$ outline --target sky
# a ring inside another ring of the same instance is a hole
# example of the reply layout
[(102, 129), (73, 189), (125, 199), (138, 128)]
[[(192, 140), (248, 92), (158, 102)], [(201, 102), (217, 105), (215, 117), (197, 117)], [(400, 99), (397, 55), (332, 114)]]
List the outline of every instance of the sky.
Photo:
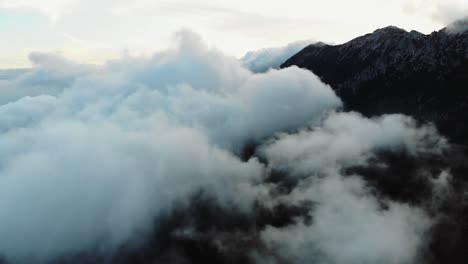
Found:
[(455, 19), (468, 14), (468, 2), (463, 0), (356, 0), (352, 1), (334, 0), (325, 1), (313, 0), (270, 1), (264, 0), (136, 0), (132, 1), (114, 0), (0, 0), (0, 68), (10, 68), (27, 67), (31, 65), (28, 56), (33, 51), (56, 53), (79, 62), (100, 64), (107, 60), (125, 55), (144, 56), (164, 49), (174, 43), (173, 34), (182, 29), (189, 29), (200, 34), (208, 44), (231, 56), (240, 57), (248, 51), (269, 47), (281, 46), (299, 40), (321, 41), (331, 43), (342, 43), (355, 37), (389, 25), (399, 26), (407, 30), (413, 29), (426, 33), (440, 29)]

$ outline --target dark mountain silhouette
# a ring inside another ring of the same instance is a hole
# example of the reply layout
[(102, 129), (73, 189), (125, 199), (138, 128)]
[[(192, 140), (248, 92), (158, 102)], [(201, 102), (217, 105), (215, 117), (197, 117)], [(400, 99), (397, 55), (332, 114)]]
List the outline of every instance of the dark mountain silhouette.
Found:
[(288, 67), (294, 65), (311, 70), (325, 82), (333, 87), (343, 100), (347, 109), (357, 111), (369, 116), (387, 113), (403, 113), (414, 117), (423, 122), (431, 121), (435, 123), (442, 134), (449, 136), (453, 142), (468, 144), (468, 121), (468, 31), (456, 30), (448, 27), (428, 35), (414, 31), (408, 32), (402, 29), (391, 26), (357, 38), (341, 45), (310, 45), (286, 61), (281, 67)]

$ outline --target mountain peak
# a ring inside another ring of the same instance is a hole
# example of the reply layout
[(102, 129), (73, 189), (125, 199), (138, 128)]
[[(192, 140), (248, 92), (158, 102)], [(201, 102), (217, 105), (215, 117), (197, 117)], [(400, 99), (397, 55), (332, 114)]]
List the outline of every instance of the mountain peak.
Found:
[(394, 26), (386, 26), (388, 27), (381, 28), (374, 31), (373, 34), (385, 34), (402, 33), (407, 33), (407, 31), (401, 28)]

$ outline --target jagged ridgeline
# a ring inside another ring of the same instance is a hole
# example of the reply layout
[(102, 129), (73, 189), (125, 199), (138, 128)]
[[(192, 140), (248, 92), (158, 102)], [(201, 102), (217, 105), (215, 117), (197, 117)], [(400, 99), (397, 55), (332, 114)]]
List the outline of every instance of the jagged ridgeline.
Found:
[(344, 102), (347, 109), (358, 111), (369, 116), (387, 113), (402, 113), (413, 116), (423, 122), (431, 121), (435, 123), (440, 131), (458, 143), (468, 143), (468, 113), (468, 31), (456, 30), (456, 24), (428, 35), (413, 31), (408, 32), (402, 29), (391, 26), (357, 38), (341, 45), (310, 45), (286, 61), (282, 66), (284, 68), (294, 65), (311, 70), (325, 82), (331, 85)]

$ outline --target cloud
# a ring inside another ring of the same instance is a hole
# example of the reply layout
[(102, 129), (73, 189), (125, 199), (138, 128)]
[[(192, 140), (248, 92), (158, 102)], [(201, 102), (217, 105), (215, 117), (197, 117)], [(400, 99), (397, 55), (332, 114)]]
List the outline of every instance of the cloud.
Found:
[[(110, 252), (151, 229), (155, 217), (171, 209), (176, 202), (187, 203), (186, 199), (200, 188), (207, 188), (222, 205), (239, 207), (248, 209), (255, 198), (248, 191), (262, 174), (262, 166), (254, 160), (244, 163), (227, 152), (210, 146), (204, 137), (195, 131), (167, 124), (155, 118), (147, 118), (147, 129), (138, 129), (130, 124), (126, 127), (110, 121), (94, 123), (68, 120), (45, 121), (38, 127), (13, 131), (2, 135), (1, 145), (3, 150), (2, 157), (1, 217), (3, 221), (0, 227), (0, 249), (11, 262), (41, 261), (64, 255), (97, 248), (101, 252)], [(149, 126), (150, 121), (156, 124)]]
[(99, 67), (73, 63), (57, 55), (33, 53), (30, 57), (36, 67), (4, 78), (2, 90), (8, 97), (0, 106), (0, 248), (0, 254), (13, 263), (46, 262), (65, 255), (96, 250), (109, 253), (147, 233), (157, 224), (159, 216), (190, 202), (190, 198), (202, 189), (220, 206), (248, 212), (266, 187), (260, 184), (265, 174), (265, 167), (254, 158), (243, 162), (237, 155), (248, 142), (261, 141), (280, 131), (294, 130), (305, 124), (317, 122), (329, 111), (340, 107), (341, 102), (331, 89), (310, 72), (296, 68), (262, 74), (254, 74), (243, 68), (238, 61), (205, 46), (197, 35), (186, 31), (177, 35), (175, 47), (148, 59), (126, 57)]
[(452, 23), (447, 26), (447, 32), (451, 33), (452, 34), (459, 34), (468, 31), (468, 15), (467, 17), (456, 21)]
[(331, 168), (339, 169), (359, 165), (366, 165), (380, 151), (405, 152), (417, 157), (428, 153), (441, 154), (448, 146), (447, 140), (440, 136), (432, 125), (418, 127), (414, 119), (403, 115), (395, 114), (368, 119), (357, 113), (351, 112), (349, 113), (336, 113), (327, 117), (320, 126), (315, 127), (311, 130), (304, 130), (296, 134), (283, 134), (270, 144), (264, 145), (260, 151), (269, 161), (271, 166), (279, 169), (283, 169), (300, 175), (327, 170)]
[[(101, 69), (72, 64), (62, 58), (56, 56), (37, 54), (31, 56), (39, 67), (28, 74), (7, 83), (7, 90), (17, 89), (16, 82), (25, 83), (23, 89), (40, 86), (42, 79), (49, 84), (42, 92), (48, 94), (55, 94), (73, 84), (72, 88), (64, 94), (75, 93), (71, 96), (83, 97), (71, 104), (80, 104), (84, 100), (92, 100), (99, 97), (94, 95), (95, 91), (93, 86), (116, 86), (105, 90), (111, 94), (122, 93), (127, 89), (140, 89), (133, 97), (144, 94), (144, 100), (153, 111), (163, 111), (185, 125), (195, 126), (206, 130), (215, 143), (229, 147), (238, 151), (242, 144), (250, 140), (254, 141), (263, 139), (278, 131), (292, 129), (318, 119), (327, 111), (340, 107), (341, 101), (328, 86), (324, 84), (314, 75), (307, 71), (295, 68), (282, 71), (273, 71), (265, 75), (255, 75), (242, 68), (237, 60), (226, 57), (217, 51), (204, 47), (199, 38), (189, 33), (178, 34), (177, 49), (155, 55), (150, 59), (135, 59), (127, 58), (109, 63)], [(33, 90), (33, 95), (40, 93)], [(81, 78), (84, 73), (87, 77)]]
[(430, 18), (435, 21), (448, 25), (460, 19), (466, 18), (468, 11), (468, 2), (461, 0), (411, 0), (413, 1), (406, 2), (404, 6), (405, 11), (411, 14), (418, 14), (426, 16)]
[(0, 98), (0, 105), (17, 100), (25, 96), (52, 95), (56, 95), (72, 85), (77, 78), (91, 73), (95, 70), (95, 66), (74, 63), (57, 54), (34, 52), (30, 54), (29, 58), (34, 67), (29, 69), (11, 70), (4, 70), (0, 71), (0, 75), (5, 76), (0, 79), (0, 92), (2, 95)]
[(278, 69), (282, 63), (304, 48), (312, 43), (312, 41), (300, 41), (291, 43), (284, 47), (270, 48), (261, 49), (261, 50), (247, 52), (241, 59), (242, 64), (253, 72), (265, 72), (270, 69)]
[[(123, 56), (98, 67), (76, 63), (56, 54), (34, 53), (29, 56), (35, 67), (17, 71), (1, 71), (0, 78), (0, 190), (0, 254), (9, 263), (48, 263), (69, 258), (76, 262), (105, 262), (134, 263), (132, 250), (145, 257), (144, 262), (201, 262), (200, 255), (212, 260), (278, 263), (320, 262), (327, 263), (371, 263), (406, 264), (417, 260), (426, 247), (426, 236), (435, 220), (423, 203), (410, 203), (389, 195), (361, 171), (352, 168), (387, 168), (396, 165), (380, 156), (386, 153), (416, 161), (417, 168), (425, 165), (425, 156), (441, 156), (449, 146), (432, 125), (420, 125), (410, 117), (395, 115), (367, 118), (357, 113), (339, 112), (342, 104), (331, 88), (311, 72), (295, 67), (256, 73), (249, 70), (238, 60), (206, 46), (198, 35), (186, 30), (175, 35), (172, 48), (149, 57)], [(424, 175), (442, 204), (444, 195), (451, 190), (451, 171), (444, 167), (444, 173)], [(401, 179), (392, 171), (382, 170), (371, 175)], [(259, 58), (284, 54), (278, 50), (265, 50)], [(247, 147), (252, 147), (254, 155), (242, 155)], [(414, 173), (400, 168), (399, 173)]]
[[(387, 167), (399, 166), (380, 159), (380, 153), (404, 153), (423, 161), (425, 155), (441, 155), (448, 147), (447, 143), (431, 125), (418, 126), (412, 118), (396, 114), (369, 119), (357, 113), (334, 113), (325, 118), (321, 124), (294, 134), (281, 134), (269, 143), (262, 146), (260, 153), (268, 163), (269, 169), (283, 172), (286, 178), (300, 179), (289, 192), (280, 194), (279, 203), (291, 206), (299, 206), (304, 203), (312, 205), (310, 211), (304, 216), (297, 217), (294, 223), (283, 227), (267, 226), (261, 233), (261, 238), (267, 248), (255, 254), (260, 263), (369, 263), (384, 263), (389, 264), (418, 263), (421, 259), (428, 239), (427, 234), (435, 221), (424, 208), (392, 200), (387, 197), (384, 189), (386, 185), (371, 185), (367, 178), (357, 173), (349, 174), (346, 169), (354, 167), (380, 167), (384, 172)], [(447, 187), (447, 173), (443, 172), (436, 180), (426, 175), (425, 181), (434, 184), (434, 194), (439, 196)], [(388, 175), (373, 173), (372, 177), (401, 177), (390, 171)], [(385, 181), (378, 178), (375, 181)]]
[(264, 230), (261, 235), (270, 253), (278, 259), (278, 263), (332, 263), (336, 264), (353, 263), (362, 263), (366, 264), (379, 263), (390, 264), (417, 263), (421, 248), (426, 238), (426, 234), (431, 225), (431, 220), (423, 210), (405, 205), (386, 201), (384, 210), (380, 201), (371, 194), (370, 190), (359, 177), (343, 178), (338, 175), (330, 175), (322, 179), (315, 179), (313, 184), (304, 187), (292, 194), (293, 199), (302, 198), (312, 202), (315, 206), (310, 215), (311, 220), (297, 219), (295, 224), (282, 228), (269, 227)]

